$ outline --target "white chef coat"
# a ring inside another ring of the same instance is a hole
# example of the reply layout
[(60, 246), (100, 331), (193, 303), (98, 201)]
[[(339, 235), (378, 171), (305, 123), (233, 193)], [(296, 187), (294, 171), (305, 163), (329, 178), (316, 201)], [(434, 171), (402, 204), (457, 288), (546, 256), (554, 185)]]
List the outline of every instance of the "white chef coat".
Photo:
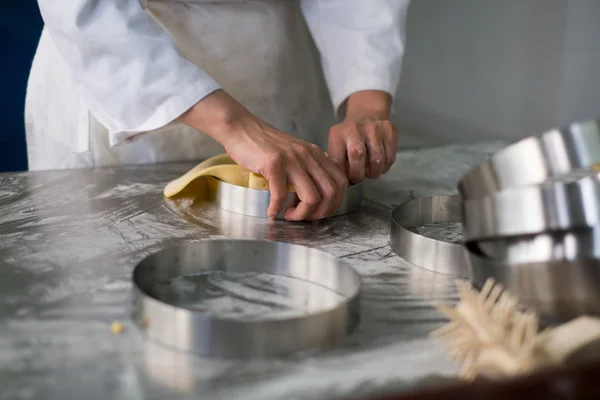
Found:
[[(221, 87), (259, 117), (280, 129), (322, 146), (326, 143), (327, 129), (322, 123), (334, 119), (323, 114), (330, 102), (337, 111), (351, 93), (361, 90), (384, 90), (393, 95), (398, 85), (404, 45), (404, 25), (409, 0), (148, 0), (97, 1), (93, 0), (38, 0), (45, 24), (31, 70), (28, 86), (25, 117), (30, 170), (73, 168), (126, 164), (140, 164), (203, 159), (222, 152), (223, 148), (210, 137), (173, 121), (201, 99)], [(321, 86), (318, 59), (319, 53), (328, 91)], [(319, 52), (312, 50), (311, 33)]]

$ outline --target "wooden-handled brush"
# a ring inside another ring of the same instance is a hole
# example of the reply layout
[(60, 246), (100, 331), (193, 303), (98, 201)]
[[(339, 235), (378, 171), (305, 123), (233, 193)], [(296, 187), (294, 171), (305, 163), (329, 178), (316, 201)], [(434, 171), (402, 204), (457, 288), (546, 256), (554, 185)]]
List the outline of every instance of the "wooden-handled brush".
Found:
[[(539, 318), (535, 312), (520, 309), (516, 298), (489, 278), (480, 292), (472, 288), (469, 283), (462, 281), (457, 282), (460, 300), (455, 307), (436, 305), (437, 309), (450, 319), (450, 323), (432, 332), (432, 336), (437, 338), (448, 348), (451, 358), (461, 366), (461, 377), (470, 381), (479, 375), (491, 377), (499, 377), (519, 374), (545, 367), (564, 363), (572, 354), (586, 346), (600, 343), (600, 319), (584, 316), (559, 326), (539, 331)], [(600, 356), (600, 350), (596, 347), (592, 356)]]

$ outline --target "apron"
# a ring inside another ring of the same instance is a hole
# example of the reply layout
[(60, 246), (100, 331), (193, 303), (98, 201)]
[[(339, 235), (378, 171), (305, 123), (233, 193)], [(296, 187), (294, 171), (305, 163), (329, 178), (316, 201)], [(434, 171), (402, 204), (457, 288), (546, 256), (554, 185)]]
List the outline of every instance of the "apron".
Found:
[[(238, 0), (151, 0), (140, 3), (153, 18), (175, 41), (189, 60), (203, 69), (229, 93), (257, 116), (279, 129), (323, 147), (327, 141), (328, 126), (335, 122), (324, 80), (321, 73), (317, 53), (303, 19), (297, 0), (258, 0), (249, 2)], [(39, 170), (92, 167), (128, 164), (132, 165), (181, 161), (198, 161), (224, 152), (223, 148), (211, 138), (191, 128), (178, 124), (138, 136), (129, 142), (110, 148), (108, 141), (108, 131), (90, 113), (80, 98), (67, 66), (48, 34), (44, 29), (33, 63), (29, 79), (25, 114), (29, 165), (29, 170)]]

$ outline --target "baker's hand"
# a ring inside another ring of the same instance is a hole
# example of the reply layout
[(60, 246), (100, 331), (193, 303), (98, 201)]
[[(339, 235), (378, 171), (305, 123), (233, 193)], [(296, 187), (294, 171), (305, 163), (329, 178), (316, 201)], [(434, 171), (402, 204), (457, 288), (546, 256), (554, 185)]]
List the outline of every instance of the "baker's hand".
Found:
[(270, 218), (275, 218), (282, 210), (287, 197), (287, 184), (293, 185), (300, 201), (296, 206), (287, 209), (284, 216), (288, 220), (312, 220), (325, 218), (332, 215), (342, 201), (345, 187), (349, 184), (347, 178), (325, 154), (318, 146), (303, 141), (276, 129), (250, 113), (243, 106), (221, 89), (203, 99), (181, 117), (181, 121), (211, 136), (221, 143), (227, 152), (237, 164), (251, 171), (262, 175), (268, 180), (271, 197), (268, 213)]
[(348, 98), (346, 116), (344, 122), (334, 126), (330, 130), (328, 140), (328, 156), (341, 170), (346, 172), (348, 178), (351, 183), (358, 183), (366, 177), (374, 179), (386, 173), (396, 160), (397, 130), (395, 126), (389, 119), (391, 100), (389, 94), (379, 91), (363, 91), (355, 93)]

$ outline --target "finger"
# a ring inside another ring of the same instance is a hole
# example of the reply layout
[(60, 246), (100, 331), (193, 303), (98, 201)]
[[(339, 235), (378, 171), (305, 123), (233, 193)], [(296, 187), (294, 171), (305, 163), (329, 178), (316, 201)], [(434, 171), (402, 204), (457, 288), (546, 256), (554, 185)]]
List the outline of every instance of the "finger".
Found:
[(357, 183), (363, 180), (365, 175), (366, 161), (367, 152), (363, 137), (357, 129), (347, 138), (347, 152), (349, 164), (349, 171), (348, 178), (351, 183)]
[(384, 148), (386, 156), (386, 164), (384, 170), (386, 174), (396, 161), (397, 147), (397, 128), (393, 123), (388, 121), (387, 126), (384, 130)]
[(334, 181), (337, 190), (336, 191), (335, 200), (332, 202), (331, 207), (327, 211), (326, 217), (331, 216), (337, 209), (342, 202), (346, 187), (350, 184), (345, 174), (340, 171), (338, 167), (329, 160), (325, 155), (326, 154), (320, 153), (318, 159), (321, 165)]
[[(307, 160), (307, 170), (319, 192), (322, 199), (314, 210), (307, 218), (309, 220), (313, 220), (325, 218), (331, 215), (339, 205), (340, 197), (339, 195), (343, 187), (338, 186), (334, 179), (316, 156), (314, 159)], [(333, 170), (339, 170), (336, 166), (330, 163)]]
[(277, 215), (281, 212), (283, 208), (288, 196), (286, 175), (283, 170), (278, 168), (273, 170), (265, 176), (269, 185), (270, 197), (270, 201), (267, 214), (270, 219), (276, 219)]
[[(344, 187), (348, 186), (349, 182), (347, 176), (345, 172), (345, 168), (346, 160), (343, 160), (344, 168), (338, 168), (339, 165), (334, 162), (324, 153), (319, 149), (317, 151), (317, 159), (321, 165), (331, 176), (334, 180), (337, 186)], [(343, 153), (345, 157), (346, 152), (344, 147)]]
[(329, 159), (341, 170), (344, 175), (347, 173), (346, 168), (347, 158), (347, 154), (346, 143), (342, 134), (341, 130), (337, 127), (332, 127), (329, 133), (328, 142), (328, 146), (327, 150)]
[(383, 133), (380, 128), (375, 125), (371, 127), (367, 135), (366, 143), (368, 159), (367, 158), (368, 167), (366, 171), (366, 176), (372, 179), (378, 178), (383, 172), (386, 165), (385, 158), (386, 157), (383, 142)]
[(291, 207), (287, 209), (284, 216), (286, 220), (293, 221), (298, 221), (305, 220), (314, 210), (318, 205), (321, 199), (318, 189), (314, 185), (313, 181), (305, 169), (298, 166), (292, 170), (288, 178), (289, 181), (294, 185), (299, 201), (295, 207)]

